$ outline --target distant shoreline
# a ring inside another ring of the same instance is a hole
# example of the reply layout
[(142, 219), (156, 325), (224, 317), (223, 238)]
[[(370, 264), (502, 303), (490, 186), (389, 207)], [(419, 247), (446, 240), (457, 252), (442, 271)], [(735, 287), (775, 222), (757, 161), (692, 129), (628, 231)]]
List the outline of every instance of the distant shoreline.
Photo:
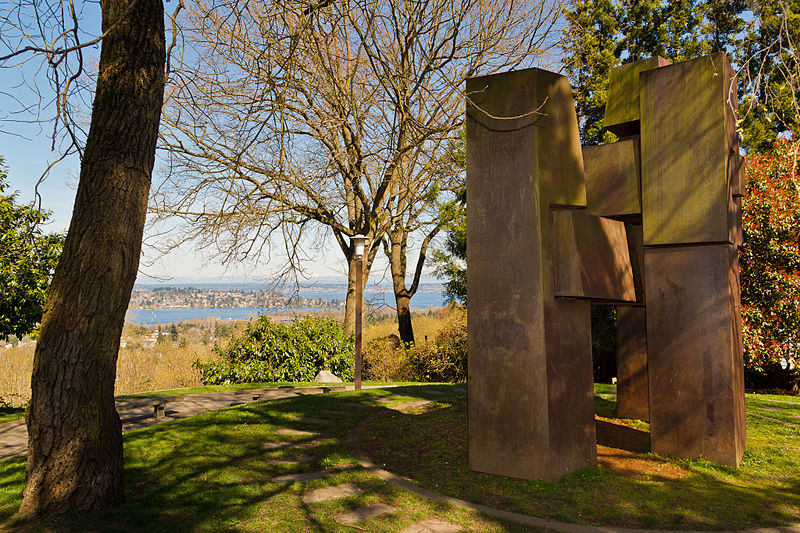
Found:
[[(172, 310), (195, 309), (249, 309), (252, 307), (211, 306), (206, 306), (200, 307), (185, 305), (187, 306), (151, 307), (143, 307), (129, 308), (127, 312), (138, 311), (163, 311)], [(337, 309), (344, 309), (344, 301), (341, 305), (325, 306), (324, 305), (316, 306), (311, 305), (298, 307), (294, 306), (274, 307), (264, 307), (252, 308), (255, 309), (262, 309), (271, 311), (294, 310), (298, 309), (309, 310), (318, 309), (322, 310)]]
[[(281, 308), (255, 307), (205, 307), (183, 308), (149, 309), (134, 309), (126, 311), (125, 322), (147, 326), (184, 322), (199, 321), (207, 319), (214, 319), (222, 321), (243, 320), (248, 320), (261, 314), (283, 316), (295, 316), (305, 314), (344, 313), (344, 306), (337, 307), (285, 307)], [(416, 312), (445, 307), (443, 305), (436, 305), (427, 301), (425, 306), (415, 305), (412, 298), (412, 310)], [(384, 313), (392, 313), (392, 308), (384, 307)]]
[(214, 319), (223, 321), (248, 320), (262, 314), (272, 315), (277, 314), (291, 314), (307, 312), (314, 312), (335, 311), (342, 308), (303, 307), (271, 308), (245, 307), (234, 307), (230, 308), (220, 307), (197, 307), (191, 308), (143, 309), (126, 311), (125, 322), (149, 326), (182, 322), (200, 321), (207, 319)]

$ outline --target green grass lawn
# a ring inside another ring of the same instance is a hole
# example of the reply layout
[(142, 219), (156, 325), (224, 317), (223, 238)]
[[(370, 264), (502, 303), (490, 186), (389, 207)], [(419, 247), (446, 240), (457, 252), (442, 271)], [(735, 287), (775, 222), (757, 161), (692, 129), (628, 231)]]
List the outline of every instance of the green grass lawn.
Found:
[[(458, 509), (422, 498), (378, 479), (360, 468), (348, 453), (343, 441), (351, 426), (369, 413), (386, 405), (369, 399), (384, 394), (402, 403), (403, 399), (379, 390), (308, 396), (244, 405), (128, 433), (124, 435), (126, 500), (121, 507), (108, 511), (66, 516), (34, 524), (33, 529), (71, 531), (352, 531), (352, 527), (339, 525), (332, 518), (334, 514), (377, 502), (398, 506), (398, 511), (372, 520), (366, 525), (369, 531), (397, 531), (418, 520), (435, 517), (470, 528), (488, 531), (526, 531), (530, 529), (500, 520), (483, 517), (472, 511)], [(0, 461), (0, 529), (24, 526), (12, 523), (24, 484), (25, 458)], [(263, 450), (262, 442), (308, 439), (316, 444), (312, 452), (317, 458), (314, 462), (297, 465), (271, 464), (266, 460), (292, 456), (291, 450)], [(363, 490), (362, 494), (328, 502), (304, 504), (299, 496), (317, 487), (353, 482)], [(324, 417), (336, 419), (338, 423), (320, 430), (325, 434), (312, 439), (275, 435), (279, 428), (316, 429), (293, 420), (298, 417)], [(320, 469), (332, 472), (332, 478), (301, 483), (272, 483), (273, 477), (292, 471), (312, 471)], [(321, 409), (349, 411), (347, 415), (320, 414)], [(363, 401), (368, 407), (361, 408), (345, 405), (356, 400)]]
[[(354, 382), (332, 383), (304, 382), (260, 382), (258, 383), (230, 384), (224, 385), (209, 385), (186, 388), (164, 390), (122, 395), (115, 398), (117, 401), (141, 398), (178, 396), (183, 395), (214, 392), (220, 392), (267, 388), (290, 387), (331, 387), (352, 386)], [(362, 381), (362, 386), (394, 386), (411, 385), (416, 384), (411, 382), (394, 382)]]
[[(115, 510), (60, 517), (33, 524), (33, 529), (65, 531), (353, 531), (353, 527), (338, 525), (331, 516), (365, 504), (379, 502), (394, 505), (399, 510), (358, 525), (359, 530), (396, 531), (424, 518), (438, 518), (478, 531), (531, 531), (530, 527), (506, 522), (423, 498), (384, 482), (361, 468), (350, 455), (343, 439), (370, 414), (382, 413), (363, 426), (361, 443), (374, 462), (420, 485), (445, 494), (513, 511), (575, 523), (654, 528), (738, 529), (800, 523), (800, 426), (791, 424), (800, 413), (800, 399), (747, 395), (748, 445), (741, 469), (735, 470), (700, 461), (676, 461), (639, 453), (636, 458), (686, 473), (676, 480), (655, 475), (635, 478), (595, 469), (580, 471), (554, 483), (524, 481), (471, 472), (466, 465), (466, 400), (450, 385), (334, 393), (247, 404), (124, 434), (126, 502)], [(0, 529), (18, 527), (10, 522), (19, 505), (24, 479), (25, 458), (0, 461)], [(347, 482), (356, 483), (363, 493), (334, 501), (305, 504), (299, 496), (312, 489)], [(264, 450), (261, 443), (302, 439), (315, 445), (304, 453), (315, 456), (312, 462), (293, 465), (275, 464), (268, 460), (297, 455), (297, 450)], [(331, 478), (300, 483), (274, 483), (271, 478), (289, 472), (321, 470), (331, 471)], [(380, 396), (398, 405), (424, 397), (433, 402), (428, 407), (412, 412), (389, 411)], [(598, 388), (598, 405), (604, 416), (614, 415), (613, 389)], [(277, 436), (280, 427), (320, 431), (317, 437)], [(295, 420), (299, 417), (331, 418), (336, 424), (315, 427)], [(424, 391), (436, 389), (449, 394), (435, 395)], [(364, 408), (347, 405), (354, 400), (364, 404)], [(338, 415), (320, 412), (324, 410), (342, 411)]]
[[(631, 463), (643, 467), (642, 472), (623, 475), (599, 469), (587, 469), (565, 477), (557, 483), (517, 480), (470, 471), (467, 461), (467, 421), (466, 402), (462, 400), (417, 414), (392, 413), (375, 420), (360, 433), (363, 445), (373, 459), (390, 470), (424, 487), (459, 498), (525, 514), (584, 524), (653, 529), (739, 529), (800, 523), (800, 399), (747, 394), (748, 441), (744, 458), (738, 470), (700, 461), (666, 459), (652, 454), (629, 454)], [(609, 398), (613, 392), (608, 385), (596, 386), (597, 414), (611, 418), (616, 415), (615, 401)], [(643, 421), (626, 421), (627, 425), (637, 430), (649, 427)]]
[(0, 423), (6, 422), (22, 418), (24, 417), (24, 408), (20, 407), (0, 407)]

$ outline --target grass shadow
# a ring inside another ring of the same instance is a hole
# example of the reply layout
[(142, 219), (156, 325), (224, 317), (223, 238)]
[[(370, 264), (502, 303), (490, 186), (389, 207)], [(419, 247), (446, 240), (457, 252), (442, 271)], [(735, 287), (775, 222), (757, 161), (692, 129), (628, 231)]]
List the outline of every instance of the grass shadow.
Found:
[[(344, 531), (350, 529), (334, 522), (333, 515), (373, 503), (389, 503), (399, 510), (368, 522), (367, 530), (397, 531), (417, 520), (437, 516), (472, 530), (530, 530), (419, 497), (376, 478), (358, 466), (343, 443), (353, 427), (372, 414), (385, 412), (364, 426), (359, 443), (373, 461), (427, 489), (494, 507), (573, 523), (659, 529), (737, 529), (775, 526), (800, 522), (800, 454), (792, 451), (800, 442), (797, 428), (772, 419), (748, 418), (748, 448), (739, 471), (702, 461), (671, 461), (646, 452), (645, 431), (604, 420), (598, 421), (598, 441), (613, 448), (613, 458), (623, 467), (636, 467), (632, 473), (587, 468), (552, 483), (512, 479), (470, 471), (468, 463), (466, 399), (462, 390), (442, 386), (406, 387), (399, 390), (302, 396), (244, 405), (125, 433), (125, 464), (126, 502), (116, 509), (44, 520), (24, 527), (64, 531), (220, 531)], [(0, 524), (16, 511), (24, 481), (25, 458), (0, 461)], [(357, 484), (365, 492), (336, 501), (305, 504), (300, 497), (308, 490), (347, 482)], [(299, 482), (274, 482), (277, 475), (320, 470), (331, 472), (330, 478)], [(261, 447), (266, 442), (312, 443), (314, 449)], [(316, 460), (295, 465), (270, 460), (299, 456), (316, 455)], [(405, 413), (386, 407), (413, 403), (414, 399), (432, 400)], [(280, 428), (314, 431), (318, 436), (278, 434)], [(319, 426), (301, 418), (333, 418), (335, 424)], [(672, 477), (667, 470), (642, 470), (632, 460), (642, 461), (646, 467), (681, 470)], [(603, 399), (598, 406), (609, 410), (613, 403)]]
[[(127, 433), (124, 437), (126, 502), (118, 508), (100, 512), (66, 515), (39, 525), (60, 530), (109, 530), (109, 523), (122, 530), (191, 531), (198, 530), (238, 530), (241, 523), (262, 524), (266, 531), (280, 526), (280, 517), (262, 515), (258, 510), (270, 507), (296, 509), (296, 487), (291, 483), (274, 483), (272, 478), (290, 471), (302, 471), (336, 466), (347, 453), (336, 434), (347, 430), (341, 427), (330, 432), (334, 438), (324, 440), (313, 452), (320, 456), (318, 461), (291, 467), (281, 464), (270, 464), (266, 458), (286, 456), (288, 452), (263, 450), (262, 442), (290, 439), (301, 443), (304, 439), (276, 435), (276, 430), (285, 427), (309, 428), (291, 421), (296, 416), (313, 416), (320, 406), (331, 406), (330, 400), (307, 396), (226, 409)], [(0, 493), (8, 492), (0, 504), (0, 519), (8, 520), (18, 508), (20, 492), (24, 486), (24, 458), (0, 462), (3, 482)]]

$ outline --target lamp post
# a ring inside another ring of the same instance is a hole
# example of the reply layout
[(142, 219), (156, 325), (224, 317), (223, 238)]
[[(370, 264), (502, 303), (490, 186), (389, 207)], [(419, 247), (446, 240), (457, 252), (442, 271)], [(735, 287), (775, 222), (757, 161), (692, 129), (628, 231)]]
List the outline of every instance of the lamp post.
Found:
[(356, 259), (355, 300), (355, 369), (354, 390), (361, 390), (362, 358), (362, 317), (363, 295), (363, 258), (367, 237), (362, 235), (356, 235), (351, 238), (351, 241)]

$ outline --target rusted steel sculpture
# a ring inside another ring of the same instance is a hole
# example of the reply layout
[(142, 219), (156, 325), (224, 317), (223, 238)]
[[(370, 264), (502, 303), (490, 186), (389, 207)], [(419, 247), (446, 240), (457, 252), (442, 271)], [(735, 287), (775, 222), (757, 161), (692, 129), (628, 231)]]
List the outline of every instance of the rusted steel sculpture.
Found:
[(737, 249), (741, 241), (741, 203), (743, 168), (735, 127), (735, 76), (724, 54), (716, 54), (672, 65), (658, 57), (612, 70), (605, 125), (621, 139), (613, 144), (581, 148), (574, 106), (567, 78), (538, 68), (467, 80), (467, 134), (469, 346), (469, 432), (470, 466), (475, 470), (528, 479), (556, 480), (567, 473), (596, 464), (596, 450), (591, 355), (590, 303), (618, 304), (618, 408), (621, 415), (650, 420), (652, 450), (665, 455), (706, 459), (731, 466), (740, 464), (745, 441), (744, 402)]

